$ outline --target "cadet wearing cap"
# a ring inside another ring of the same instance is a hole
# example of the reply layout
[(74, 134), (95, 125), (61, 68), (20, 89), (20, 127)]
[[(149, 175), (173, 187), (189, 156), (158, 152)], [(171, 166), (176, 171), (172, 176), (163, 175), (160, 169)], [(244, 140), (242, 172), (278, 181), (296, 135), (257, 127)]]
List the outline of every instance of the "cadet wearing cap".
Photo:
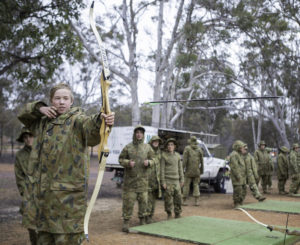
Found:
[(184, 177), (183, 200), (183, 205), (186, 206), (187, 204), (186, 202), (188, 198), (190, 190), (190, 184), (193, 183), (193, 196), (195, 199), (195, 206), (199, 206), (198, 199), (199, 201), (200, 192), (199, 190), (200, 176), (203, 172), (203, 153), (201, 149), (198, 145), (197, 138), (194, 136), (192, 136), (189, 141), (190, 145), (186, 146), (183, 153), (183, 161)]
[(184, 184), (184, 179), (182, 166), (181, 159), (179, 153), (175, 152), (176, 140), (173, 138), (171, 138), (166, 141), (166, 148), (167, 146), (166, 152), (162, 152), (161, 167), (161, 183), (165, 191), (164, 199), (165, 209), (167, 213), (169, 220), (172, 216), (172, 210), (174, 205), (175, 218), (179, 218), (182, 211), (181, 206), (182, 199), (181, 192), (181, 188)]
[(255, 160), (258, 165), (258, 173), (262, 181), (261, 186), (262, 184), (263, 193), (269, 193), (267, 190), (267, 186), (271, 184), (270, 181), (271, 176), (272, 178), (273, 166), (272, 160), (266, 149), (265, 150), (266, 145), (265, 141), (260, 141), (259, 145), (259, 149), (256, 150), (254, 154), (254, 156)]
[(21, 143), (24, 143), (24, 147), (17, 152), (14, 166), (17, 186), (22, 199), (20, 210), (20, 212), (22, 215), (22, 225), (28, 229), (29, 235), (30, 240), (32, 245), (38, 244), (37, 243), (36, 221), (35, 221), (37, 210), (33, 198), (34, 184), (30, 181), (29, 176), (29, 158), (32, 147), (33, 139), (33, 135), (27, 127), (23, 127), (17, 141)]
[(300, 150), (299, 144), (295, 143), (294, 145), (293, 143), (293, 148), (290, 152), (289, 159), (290, 166), (289, 164), (289, 172), (291, 177), (291, 181), (292, 181), (290, 185), (289, 194), (297, 194), (300, 186), (300, 153), (299, 148)]
[(280, 154), (278, 155), (278, 159), (277, 163), (278, 165), (277, 169), (278, 185), (278, 190), (280, 195), (288, 194), (289, 193), (285, 191), (285, 186), (287, 179), (288, 181), (289, 173), (288, 174), (289, 163), (288, 156), (289, 150), (287, 147), (283, 146), (278, 150), (280, 150)]
[(135, 127), (133, 134), (133, 141), (125, 146), (119, 156), (119, 162), (124, 168), (124, 178), (122, 200), (123, 198), (122, 215), (124, 220), (123, 225), (122, 231), (127, 232), (129, 231), (129, 220), (131, 219), (133, 211), (135, 201), (138, 200), (138, 216), (140, 220), (140, 225), (145, 224), (145, 217), (147, 216), (148, 182), (148, 177), (149, 169), (154, 163), (154, 153), (150, 145), (144, 143), (144, 138), (145, 128), (140, 125)]

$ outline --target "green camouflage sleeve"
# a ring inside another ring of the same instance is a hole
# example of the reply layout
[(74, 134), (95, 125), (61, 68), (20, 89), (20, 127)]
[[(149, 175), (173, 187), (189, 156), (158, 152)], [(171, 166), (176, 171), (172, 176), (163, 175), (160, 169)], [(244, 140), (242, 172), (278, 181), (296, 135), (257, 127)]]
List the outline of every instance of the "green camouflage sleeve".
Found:
[(147, 156), (147, 160), (148, 160), (149, 167), (153, 167), (155, 164), (155, 154), (151, 146), (147, 144), (148, 149), (149, 148)]
[(204, 164), (203, 153), (200, 147), (200, 175), (204, 173)]
[(76, 118), (76, 122), (82, 125), (83, 135), (86, 141), (88, 146), (96, 146), (100, 141), (100, 128), (101, 124), (100, 113), (89, 116), (87, 116), (83, 114), (81, 115)]
[(186, 146), (183, 153), (183, 164), (182, 165), (183, 169), (187, 169), (186, 168), (188, 160), (189, 152), (188, 153), (188, 149)]
[(179, 153), (178, 155), (178, 163), (179, 177), (180, 183), (183, 183), (184, 181), (183, 167), (182, 164), (183, 166)]
[(256, 150), (254, 154), (254, 158), (257, 164), (258, 162), (259, 164), (259, 159), (258, 152)]
[(39, 108), (43, 106), (47, 106), (48, 105), (41, 101), (34, 101), (36, 102), (29, 103), (22, 109), (18, 115), (18, 119), (35, 135), (36, 135), (36, 130), (40, 121), (40, 119), (44, 116), (42, 115), (44, 114), (40, 113)]
[(130, 159), (129, 158), (128, 152), (128, 148), (126, 145), (121, 152), (119, 156), (119, 161), (120, 165), (124, 167), (124, 168), (128, 168), (129, 166)]
[(162, 154), (161, 163), (160, 169), (161, 171), (160, 177), (161, 181), (161, 185), (162, 185), (166, 184), (165, 177), (165, 160), (163, 155)]
[(22, 169), (18, 155), (17, 154), (15, 161), (14, 169), (15, 171), (16, 183), (20, 194), (22, 197), (25, 189), (25, 175)]
[(235, 178), (238, 182), (241, 181), (242, 177), (240, 173), (239, 174), (238, 161), (237, 156), (231, 156), (230, 162), (231, 174), (231, 175), (235, 177)]
[(297, 155), (292, 152), (290, 155), (289, 160), (289, 164), (290, 162), (289, 168), (292, 170), (290, 171), (293, 175), (294, 174), (298, 172), (297, 165)]

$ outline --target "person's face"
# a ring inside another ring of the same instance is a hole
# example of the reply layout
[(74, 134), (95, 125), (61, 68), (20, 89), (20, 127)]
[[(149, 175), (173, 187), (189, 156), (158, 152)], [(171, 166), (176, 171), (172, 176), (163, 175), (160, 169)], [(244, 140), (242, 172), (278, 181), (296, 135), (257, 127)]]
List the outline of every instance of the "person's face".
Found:
[(152, 146), (155, 148), (157, 148), (159, 146), (159, 142), (160, 141), (156, 140), (152, 142)]
[(244, 156), (247, 152), (247, 148), (246, 147), (242, 147), (241, 150), (241, 152)]
[(260, 149), (263, 150), (265, 149), (265, 145), (260, 145)]
[(300, 148), (298, 147), (294, 149), (296, 150), (294, 151), (298, 152)]
[(139, 140), (143, 139), (144, 134), (142, 130), (136, 130), (135, 135), (136, 139)]
[(27, 133), (23, 135), (23, 140), (26, 146), (32, 146), (33, 142), (33, 136), (29, 134), (27, 134)]
[(175, 145), (174, 142), (169, 142), (167, 145), (167, 147), (168, 151), (172, 153), (172, 151), (173, 153), (175, 149)]
[(67, 89), (66, 89), (62, 88), (64, 89), (59, 89), (55, 92), (53, 97), (51, 101), (52, 106), (56, 107), (58, 115), (63, 114), (69, 111), (71, 106), (73, 103), (72, 97), (71, 96), (71, 92)]

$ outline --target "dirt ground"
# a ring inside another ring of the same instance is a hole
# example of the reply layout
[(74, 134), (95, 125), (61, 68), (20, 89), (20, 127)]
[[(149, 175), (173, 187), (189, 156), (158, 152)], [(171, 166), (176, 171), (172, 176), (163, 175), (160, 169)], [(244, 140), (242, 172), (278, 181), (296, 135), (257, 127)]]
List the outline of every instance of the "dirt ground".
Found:
[[(99, 198), (96, 203), (90, 221), (89, 226), (90, 242), (84, 244), (97, 245), (162, 245), (187, 245), (192, 243), (183, 242), (162, 238), (137, 234), (126, 234), (121, 231), (122, 225), (122, 209), (122, 200), (121, 196), (122, 192), (111, 179), (113, 176), (113, 172), (105, 172)], [(30, 244), (27, 232), (21, 225), (21, 217), (18, 212), (20, 202), (20, 198), (15, 184), (15, 180), (12, 163), (0, 163), (0, 240), (1, 245), (23, 245)], [(200, 199), (200, 207), (192, 206), (193, 202), (191, 197), (189, 201), (189, 206), (183, 208), (182, 216), (203, 216), (220, 218), (252, 222), (246, 215), (240, 211), (232, 209), (232, 194), (202, 193)], [(279, 226), (285, 226), (287, 219), (287, 214), (270, 212), (250, 211), (250, 213), (260, 221), (264, 223)], [(300, 201), (300, 199), (286, 196), (281, 196), (277, 194), (277, 183), (274, 179), (272, 193), (265, 196), (270, 200), (296, 201)], [(91, 166), (91, 170), (89, 190), (89, 194), (91, 195), (97, 175), (97, 161), (93, 160)], [(154, 220), (161, 221), (166, 219), (162, 200), (158, 200)], [(293, 215), (289, 215), (288, 225), (292, 227), (300, 227), (300, 215)], [(138, 225), (137, 208), (137, 204), (135, 207), (134, 216), (130, 222), (131, 227)], [(249, 190), (244, 204), (256, 202)], [(297, 245), (300, 245), (298, 241)]]

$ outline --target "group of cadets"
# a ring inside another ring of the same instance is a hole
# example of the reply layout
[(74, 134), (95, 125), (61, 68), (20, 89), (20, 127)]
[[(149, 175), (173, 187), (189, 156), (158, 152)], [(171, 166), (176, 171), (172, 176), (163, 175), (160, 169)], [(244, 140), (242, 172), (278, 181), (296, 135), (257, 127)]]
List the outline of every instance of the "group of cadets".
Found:
[[(193, 183), (193, 195), (195, 198), (195, 206), (199, 205), (198, 201), (200, 194), (199, 190), (200, 174), (203, 173), (203, 154), (201, 148), (198, 146), (196, 137), (192, 137), (189, 141), (190, 145), (186, 146), (183, 156), (183, 164), (180, 154), (175, 151), (177, 142), (174, 138), (167, 139), (164, 145), (164, 149), (162, 152), (162, 141), (159, 136), (153, 136), (148, 144), (144, 143), (145, 128), (139, 125), (134, 129), (133, 136), (133, 141), (124, 147), (119, 156), (119, 162), (124, 167), (123, 198), (122, 214), (123, 218), (123, 231), (128, 233), (129, 227), (129, 220), (131, 219), (135, 201), (138, 200), (138, 216), (140, 220), (140, 225), (153, 222), (152, 218), (154, 214), (156, 199), (162, 196), (162, 188), (164, 192), (164, 204), (168, 219), (172, 219), (172, 212), (174, 212), (174, 217), (179, 218), (182, 211), (182, 199), (183, 205), (187, 205), (186, 201), (188, 197), (189, 193), (190, 184)], [(183, 197), (182, 196), (182, 189), (183, 185)], [(185, 168), (185, 175), (183, 174)]]
[[(73, 97), (71, 90), (67, 84), (59, 84), (52, 88), (50, 94), (50, 106), (41, 101), (30, 103), (20, 112), (19, 119), (25, 126), (17, 140), (24, 143), (24, 147), (16, 154), (15, 171), (18, 190), (22, 198), (21, 211), (23, 227), (28, 228), (31, 244), (81, 244), (84, 239), (83, 228), (83, 220), (86, 207), (86, 185), (89, 173), (88, 154), (88, 147), (99, 143), (99, 129), (103, 117), (107, 125), (114, 125), (114, 115), (107, 115), (99, 113), (88, 117), (84, 115), (79, 108), (71, 108)], [(161, 198), (163, 190), (165, 209), (168, 219), (172, 218), (172, 211), (175, 218), (180, 218), (183, 206), (187, 205), (191, 183), (193, 187), (194, 206), (198, 206), (200, 193), (199, 189), (200, 177), (204, 170), (203, 155), (202, 149), (198, 145), (196, 137), (192, 136), (184, 150), (183, 158), (175, 151), (177, 143), (175, 138), (168, 138), (164, 144), (158, 136), (153, 136), (148, 144), (144, 144), (145, 128), (140, 125), (134, 129), (132, 142), (126, 145), (119, 156), (119, 162), (124, 168), (124, 178), (122, 200), (123, 231), (128, 232), (135, 201), (138, 200), (138, 215), (141, 225), (153, 222), (156, 198)], [(259, 201), (264, 201), (265, 197), (259, 192), (258, 185), (261, 180), (263, 193), (269, 193), (268, 189), (272, 184), (273, 162), (267, 150), (265, 142), (261, 141), (253, 157), (248, 151), (247, 144), (237, 139), (232, 146), (233, 150), (229, 157), (230, 172), (233, 188), (233, 201), (235, 207), (242, 205), (245, 198), (248, 185), (254, 197)], [(279, 194), (287, 194), (285, 187), (287, 180), (291, 177), (290, 194), (296, 194), (300, 186), (300, 148), (298, 144), (294, 144), (291, 151), (285, 146), (280, 148), (277, 171)]]
[[(272, 185), (272, 177), (274, 168), (272, 159), (266, 147), (266, 143), (264, 141), (260, 141), (258, 148), (254, 153), (254, 158), (248, 151), (247, 144), (239, 140), (234, 142), (232, 148), (233, 150), (229, 157), (230, 172), (233, 188), (233, 198), (234, 208), (242, 205), (246, 195), (247, 185), (248, 185), (254, 197), (259, 201), (264, 201), (266, 198), (260, 194), (258, 187), (260, 181), (262, 188), (264, 194), (270, 194), (270, 189)], [(285, 146), (280, 147), (277, 162), (277, 167), (278, 189), (280, 195), (291, 194), (289, 195), (297, 194), (300, 187), (300, 149), (298, 144), (294, 144), (291, 151)], [(285, 192), (285, 185), (290, 176), (291, 182), (289, 192)]]

